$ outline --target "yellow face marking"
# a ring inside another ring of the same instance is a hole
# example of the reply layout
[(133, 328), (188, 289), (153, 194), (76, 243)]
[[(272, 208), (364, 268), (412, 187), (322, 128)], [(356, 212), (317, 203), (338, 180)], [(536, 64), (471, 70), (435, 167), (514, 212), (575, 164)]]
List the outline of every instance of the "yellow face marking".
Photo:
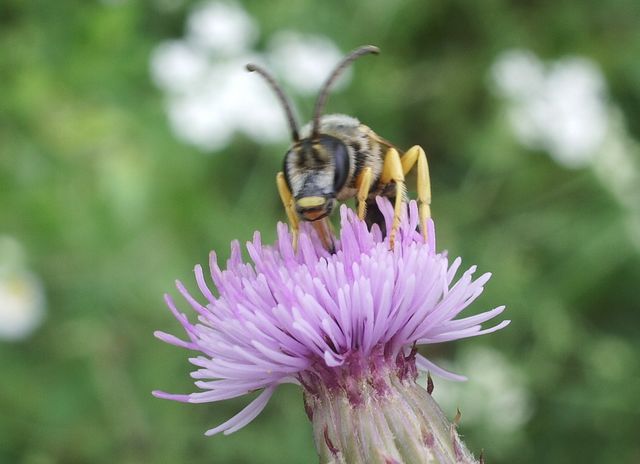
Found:
[(301, 208), (311, 208), (323, 206), (326, 202), (325, 198), (317, 196), (311, 196), (307, 197), (303, 197), (296, 201), (297, 206)]

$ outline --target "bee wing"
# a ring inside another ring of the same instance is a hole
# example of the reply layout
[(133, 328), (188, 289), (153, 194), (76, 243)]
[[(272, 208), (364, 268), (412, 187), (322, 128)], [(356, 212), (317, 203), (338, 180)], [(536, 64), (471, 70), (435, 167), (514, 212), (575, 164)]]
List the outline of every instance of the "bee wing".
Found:
[(386, 147), (387, 150), (391, 148), (393, 148), (397, 150), (400, 155), (401, 155), (405, 152), (404, 151), (400, 149), (392, 143), (391, 142), (375, 133), (372, 132), (370, 135), (373, 140)]

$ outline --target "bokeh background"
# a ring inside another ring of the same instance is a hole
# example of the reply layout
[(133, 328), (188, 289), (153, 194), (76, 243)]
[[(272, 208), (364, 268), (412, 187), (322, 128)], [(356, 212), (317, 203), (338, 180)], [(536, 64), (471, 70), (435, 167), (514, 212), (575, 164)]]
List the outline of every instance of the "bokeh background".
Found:
[(242, 68), (250, 60), (271, 68), (293, 99), (303, 120), (309, 117), (318, 85), (343, 53), (370, 42), (382, 48), (381, 56), (361, 58), (333, 93), (327, 111), (353, 114), (402, 148), (420, 143), (429, 153), (440, 247), (495, 275), (475, 309), (507, 304), (511, 327), (492, 336), (432, 347), (425, 353), (471, 379), (463, 385), (436, 379), (435, 396), (451, 418), (458, 405), (462, 412), (461, 430), (470, 448), (493, 463), (583, 462), (640, 463), (640, 7), (637, 0), (587, 1), (336, 1), (137, 1), (2, 0), (0, 10), (0, 463), (271, 463), (316, 461), (311, 432), (296, 387), (282, 387), (258, 419), (232, 436), (205, 438), (201, 433), (236, 413), (248, 400), (190, 406), (154, 399), (150, 390), (193, 392), (186, 352), (153, 339), (153, 330), (180, 331), (161, 299), (177, 277), (191, 284), (193, 264), (204, 263), (211, 248), (226, 258), (231, 239), (248, 240), (256, 229), (272, 241), (276, 221), (285, 219), (273, 182), (288, 144), (283, 114), (264, 82)]

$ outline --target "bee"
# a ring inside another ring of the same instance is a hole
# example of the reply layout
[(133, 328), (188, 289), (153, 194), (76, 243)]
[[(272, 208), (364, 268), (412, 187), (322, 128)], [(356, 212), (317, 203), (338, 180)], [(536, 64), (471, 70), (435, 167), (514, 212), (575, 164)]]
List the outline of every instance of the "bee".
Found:
[(288, 100), (282, 89), (266, 70), (256, 64), (247, 64), (247, 70), (261, 75), (274, 91), (284, 109), (291, 133), (292, 143), (283, 160), (283, 170), (276, 175), (277, 188), (286, 211), (292, 230), (294, 248), (296, 247), (300, 221), (310, 222), (317, 232), (324, 247), (331, 252), (335, 250), (329, 217), (338, 202), (356, 198), (358, 217), (370, 226), (377, 223), (384, 234), (384, 219), (376, 204), (375, 197), (381, 195), (389, 198), (394, 203), (394, 215), (389, 236), (389, 247), (393, 249), (403, 207), (407, 200), (405, 176), (415, 165), (417, 172), (417, 188), (420, 229), (426, 240), (427, 220), (430, 216), (431, 191), (427, 160), (424, 150), (416, 145), (404, 153), (354, 117), (338, 114), (322, 115), (330, 89), (337, 79), (351, 63), (363, 55), (379, 53), (379, 49), (371, 44), (357, 48), (343, 58), (332, 71), (321, 88), (316, 101), (312, 121), (300, 130)]

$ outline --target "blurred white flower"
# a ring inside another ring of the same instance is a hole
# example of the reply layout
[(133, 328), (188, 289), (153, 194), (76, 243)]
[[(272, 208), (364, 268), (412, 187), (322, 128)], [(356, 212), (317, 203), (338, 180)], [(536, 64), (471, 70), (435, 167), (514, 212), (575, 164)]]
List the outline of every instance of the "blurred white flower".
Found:
[(253, 19), (238, 3), (230, 1), (214, 1), (198, 4), (189, 15), (187, 20), (188, 40), (205, 49), (225, 55), (231, 55), (242, 52), (253, 44), (258, 35), (258, 27)]
[(435, 385), (433, 396), (445, 411), (455, 411), (458, 407), (462, 413), (464, 423), (479, 424), (491, 434), (501, 435), (517, 432), (525, 425), (532, 413), (530, 396), (519, 371), (505, 359), (501, 352), (488, 348), (477, 348), (463, 352), (458, 370), (465, 372), (470, 380), (464, 383), (450, 383), (444, 388), (438, 388), (438, 384)]
[(15, 239), (8, 237), (0, 237), (0, 340), (15, 341), (26, 338), (41, 324), (44, 317), (45, 302), (43, 288), (38, 278), (29, 272), (23, 269), (22, 263), (24, 254), (20, 245)]
[(171, 126), (176, 136), (205, 150), (218, 150), (227, 145), (234, 129), (228, 120), (225, 120), (225, 115), (221, 112), (216, 97), (209, 92), (203, 92), (201, 88), (187, 94), (169, 98), (167, 109)]
[(185, 92), (198, 83), (206, 72), (208, 67), (208, 62), (206, 56), (187, 42), (179, 40), (174, 40), (161, 43), (153, 50), (151, 57), (150, 68), (151, 74), (155, 84), (159, 87), (170, 92)]
[[(275, 35), (269, 42), (269, 56), (279, 75), (298, 91), (305, 94), (315, 94), (329, 74), (342, 57), (342, 53), (333, 42), (323, 36), (300, 34), (293, 31), (282, 31)], [(335, 88), (344, 87), (351, 77), (351, 72), (349, 68), (338, 81)]]
[(202, 80), (187, 92), (169, 97), (168, 108), (169, 117), (174, 132), (181, 138), (201, 148), (208, 150), (220, 150), (229, 143), (235, 131), (241, 131), (256, 141), (265, 142), (272, 142), (286, 139), (288, 132), (283, 112), (276, 98), (261, 80), (246, 72), (244, 65), (250, 61), (254, 61), (254, 57), (246, 56), (222, 63), (209, 65), (208, 71)]
[(230, 113), (233, 115), (237, 127), (254, 140), (261, 142), (271, 143), (280, 141), (289, 137), (289, 129), (286, 122), (284, 111), (270, 88), (254, 74), (247, 73), (239, 61), (244, 65), (248, 62), (246, 58), (236, 62), (232, 68), (228, 69), (228, 85), (223, 97), (227, 107), (231, 109)]
[(628, 231), (633, 243), (640, 249), (640, 148), (640, 144), (628, 133), (622, 112), (611, 102), (607, 100), (606, 80), (595, 62), (585, 58), (571, 57), (561, 59), (546, 65), (531, 52), (524, 50), (513, 50), (502, 53), (495, 61), (491, 70), (491, 82), (496, 92), (506, 100), (508, 120), (516, 137), (523, 145), (533, 148), (546, 150), (558, 163), (571, 168), (590, 166), (604, 187), (608, 189), (628, 213)]
[(524, 100), (528, 98), (533, 98), (539, 91), (544, 84), (545, 74), (544, 66), (538, 58), (532, 53), (526, 50), (510, 50), (500, 55), (492, 67), (492, 77), (499, 93), (504, 96), (513, 100)]
[(219, 151), (228, 145), (237, 131), (260, 143), (272, 143), (287, 140), (289, 133), (284, 112), (272, 91), (260, 77), (246, 72), (245, 65), (250, 62), (261, 63), (274, 61), (274, 75), (288, 81), (301, 93), (315, 92), (341, 57), (339, 49), (329, 40), (320, 36), (305, 36), (290, 32), (279, 33), (270, 43), (270, 54), (266, 57), (249, 50), (259, 33), (255, 22), (237, 2), (213, 1), (197, 5), (187, 20), (188, 30), (186, 38), (162, 42), (153, 50), (150, 60), (150, 71), (153, 81), (166, 95), (166, 109), (172, 130), (178, 138), (205, 151)]
[(604, 79), (600, 70), (594, 62), (586, 58), (570, 57), (557, 61), (546, 69), (543, 63), (529, 51), (512, 51), (501, 54), (492, 67), (492, 76), (497, 92), (508, 100), (507, 114), (514, 133), (521, 143), (531, 148), (544, 149), (560, 164), (574, 168), (585, 166), (591, 162), (603, 145), (608, 128), (608, 115)]

